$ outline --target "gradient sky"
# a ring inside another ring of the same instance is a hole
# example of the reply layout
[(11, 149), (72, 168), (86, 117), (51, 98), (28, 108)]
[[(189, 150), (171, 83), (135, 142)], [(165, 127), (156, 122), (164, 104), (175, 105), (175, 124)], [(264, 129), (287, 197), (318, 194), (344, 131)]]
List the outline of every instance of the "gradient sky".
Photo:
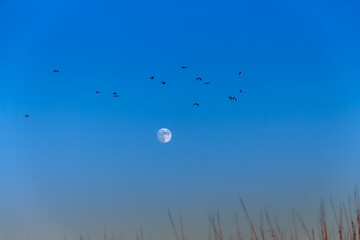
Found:
[[(264, 205), (279, 216), (288, 216), (294, 206), (308, 220), (316, 210), (321, 196), (331, 194), (338, 200), (345, 200), (359, 181), (360, 157), (359, 139), (360, 133), (360, 53), (359, 2), (354, 0), (336, 1), (289, 0), (285, 1), (184, 0), (90, 1), (76, 0), (50, 1), (0, 0), (0, 201), (1, 231), (15, 234), (18, 229), (39, 229), (50, 234), (62, 234), (109, 231), (133, 237), (140, 225), (155, 238), (165, 239), (172, 234), (166, 211), (169, 207), (176, 215), (182, 212), (188, 234), (198, 239), (207, 239), (207, 214), (219, 209), (225, 219), (232, 219), (233, 213), (241, 209), (236, 196), (242, 194), (251, 214), (256, 216)], [(174, 136), (169, 144), (161, 144), (156, 137), (156, 131), (163, 127), (169, 128)], [(194, 80), (198, 76), (212, 83), (207, 86)], [(239, 102), (229, 102), (228, 95), (239, 95)], [(114, 91), (119, 93), (119, 99), (111, 97)], [(192, 106), (193, 102), (200, 102), (199, 109)], [(61, 73), (53, 74), (53, 69), (59, 69)], [(238, 94), (239, 89), (244, 89), (243, 95)], [(167, 81), (165, 87), (159, 81)], [(180, 69), (185, 64), (189, 69)]]

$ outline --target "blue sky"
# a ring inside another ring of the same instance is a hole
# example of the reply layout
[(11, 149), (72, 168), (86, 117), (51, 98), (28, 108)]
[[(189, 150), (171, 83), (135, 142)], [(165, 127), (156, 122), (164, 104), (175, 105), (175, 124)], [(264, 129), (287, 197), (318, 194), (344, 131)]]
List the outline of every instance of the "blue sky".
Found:
[[(237, 195), (242, 194), (254, 214), (265, 205), (282, 215), (297, 207), (310, 217), (322, 194), (332, 194), (343, 201), (358, 182), (360, 117), (359, 78), (360, 51), (359, 3), (355, 1), (172, 1), (14, 1), (2, 0), (0, 6), (0, 186), (1, 196), (0, 207), (7, 219), (2, 230), (21, 228), (31, 222), (56, 232), (112, 229), (121, 226), (125, 235), (132, 235), (140, 224), (153, 231), (153, 235), (166, 238), (171, 231), (166, 218), (166, 208), (183, 213), (189, 222), (188, 231), (196, 237), (207, 231), (206, 213), (219, 209), (229, 216), (238, 209)], [(156, 131), (163, 127), (169, 128), (174, 136), (169, 144), (161, 144), (156, 137)], [(198, 77), (212, 83), (208, 86), (194, 80)], [(238, 96), (239, 101), (231, 102), (226, 98), (231, 95)], [(113, 92), (119, 92), (119, 99), (112, 98)], [(200, 108), (193, 108), (193, 102), (199, 102)], [(59, 68), (60, 74), (52, 73)]]

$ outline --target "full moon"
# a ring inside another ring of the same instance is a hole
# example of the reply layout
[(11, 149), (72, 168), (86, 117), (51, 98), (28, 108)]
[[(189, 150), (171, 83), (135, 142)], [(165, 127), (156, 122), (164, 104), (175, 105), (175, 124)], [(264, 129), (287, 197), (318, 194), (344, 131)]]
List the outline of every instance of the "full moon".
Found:
[(158, 131), (157, 136), (160, 142), (164, 143), (168, 143), (171, 139), (172, 135), (169, 129), (166, 128), (162, 128)]

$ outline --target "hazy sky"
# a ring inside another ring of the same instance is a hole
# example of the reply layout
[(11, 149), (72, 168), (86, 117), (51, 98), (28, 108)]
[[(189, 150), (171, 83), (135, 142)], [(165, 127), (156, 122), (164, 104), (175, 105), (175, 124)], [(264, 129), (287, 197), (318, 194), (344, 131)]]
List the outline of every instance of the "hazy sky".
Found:
[[(333, 194), (337, 200), (345, 200), (359, 180), (360, 89), (360, 27), (359, 2), (354, 0), (336, 1), (268, 1), (192, 0), (84, 1), (69, 0), (57, 1), (20, 1), (0, 0), (0, 231), (15, 232), (20, 229), (39, 229), (54, 234), (109, 231), (134, 236), (140, 225), (155, 238), (164, 239), (172, 232), (166, 216), (168, 207), (176, 214), (182, 212), (188, 235), (207, 238), (207, 214), (219, 209), (225, 219), (231, 220), (234, 212), (241, 210), (236, 196), (241, 194), (255, 218), (264, 206), (280, 216), (290, 214), (293, 207), (310, 219), (322, 195)], [(164, 127), (171, 129), (173, 137), (169, 144), (161, 144), (156, 137), (157, 130)], [(212, 83), (207, 86), (194, 79), (198, 77)], [(238, 96), (238, 102), (231, 102), (226, 98), (231, 95)], [(201, 103), (199, 108), (191, 106), (195, 102)], [(119, 98), (112, 97), (112, 92), (118, 92)]]

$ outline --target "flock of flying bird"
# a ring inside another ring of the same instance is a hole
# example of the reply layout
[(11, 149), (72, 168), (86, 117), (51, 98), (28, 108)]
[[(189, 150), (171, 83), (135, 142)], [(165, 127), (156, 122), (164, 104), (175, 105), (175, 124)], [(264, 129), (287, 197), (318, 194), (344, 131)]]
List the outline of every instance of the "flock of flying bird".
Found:
[[(232, 96), (228, 96), (229, 100), (237, 101), (239, 99), (236, 97)], [(119, 96), (117, 92), (114, 92), (113, 95), (113, 97), (118, 98)], [(192, 104), (194, 105), (193, 106), (199, 107), (200, 105), (200, 104), (196, 102)], [(53, 73), (59, 73), (61, 72), (57, 69), (53, 70)], [(203, 78), (199, 77), (194, 80), (201, 81), (203, 80), (201, 79)], [(180, 68), (184, 69), (187, 69), (187, 66), (183, 66)], [(155, 79), (155, 76), (151, 76), (150, 78), (151, 80)], [(27, 118), (31, 115), (27, 114), (26, 113), (25, 118)], [(161, 81), (161, 82), (164, 86), (166, 83), (167, 82)], [(211, 83), (210, 82), (206, 82), (203, 84), (207, 85)], [(94, 92), (97, 94), (98, 94), (101, 92), (99, 91)], [(238, 75), (240, 76), (242, 73), (243, 72), (239, 72)], [(243, 90), (239, 90), (240, 93), (243, 93)]]

